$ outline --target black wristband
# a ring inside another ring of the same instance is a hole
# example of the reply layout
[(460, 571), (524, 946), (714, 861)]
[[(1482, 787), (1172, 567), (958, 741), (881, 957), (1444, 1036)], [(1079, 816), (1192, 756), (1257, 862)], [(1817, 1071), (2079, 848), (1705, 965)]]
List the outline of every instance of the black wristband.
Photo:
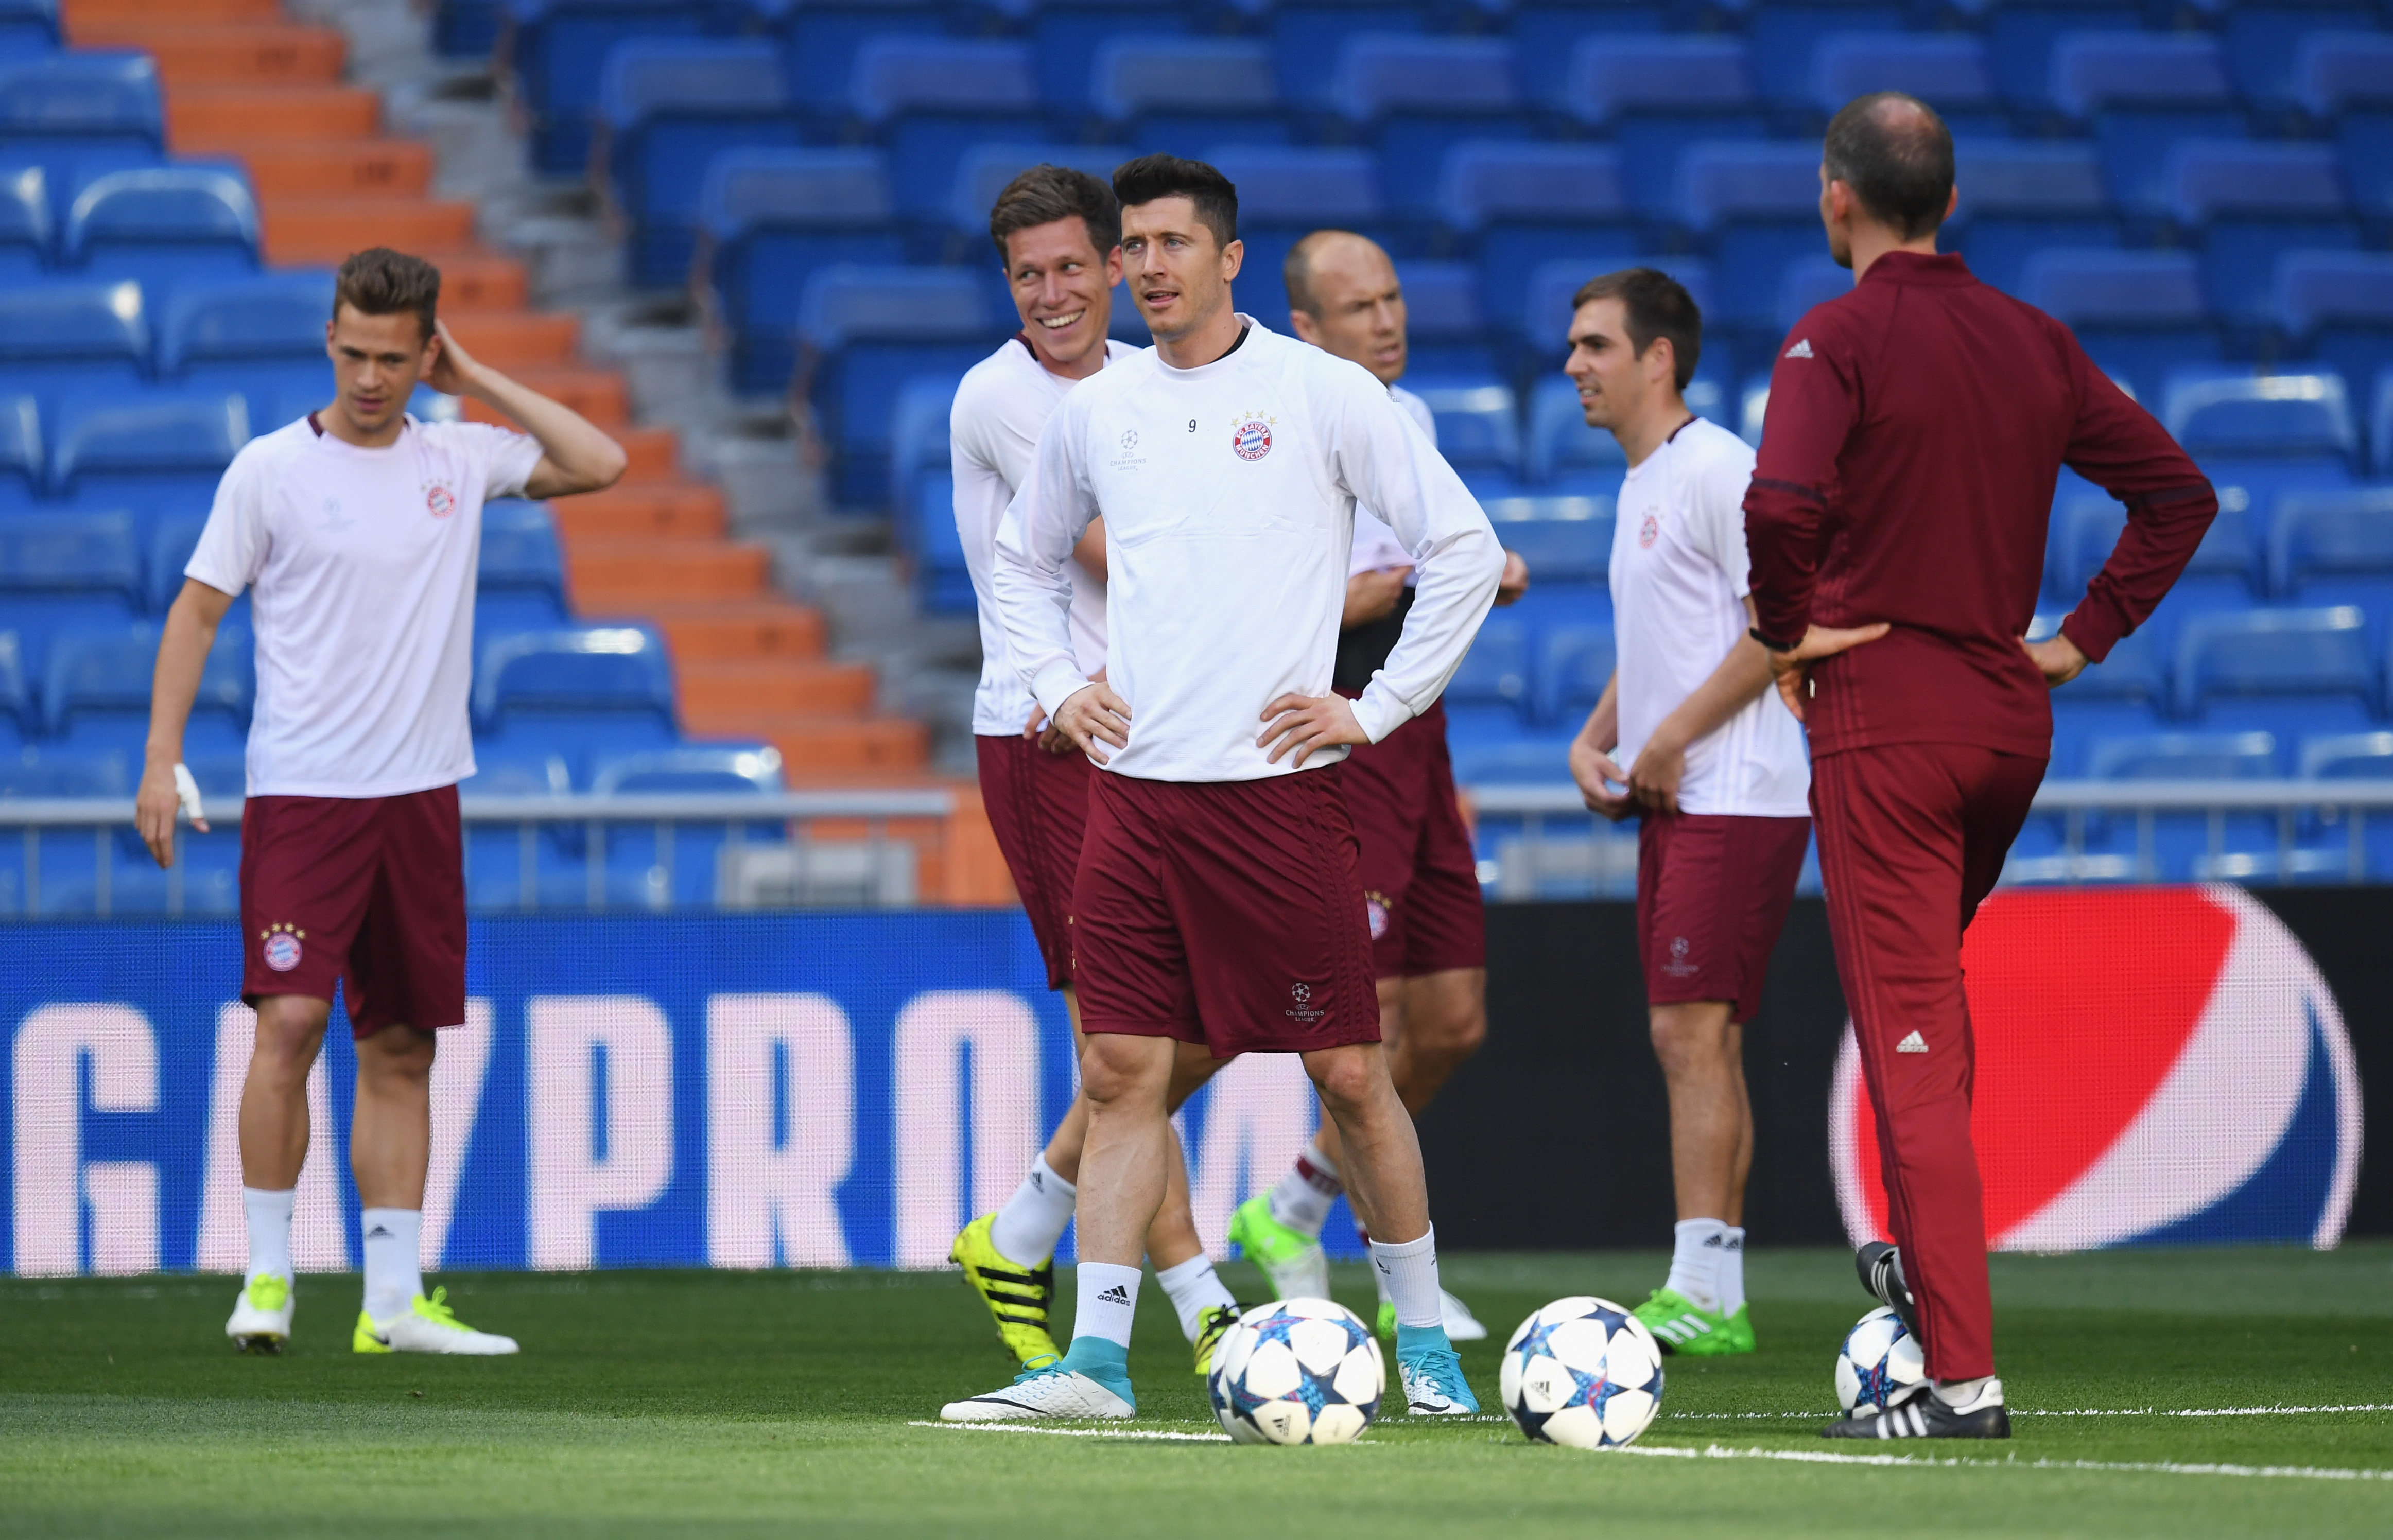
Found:
[(1782, 654), (1795, 651), (1799, 645), (1799, 641), (1780, 642), (1764, 635), (1758, 627), (1751, 627), (1748, 635), (1770, 651)]

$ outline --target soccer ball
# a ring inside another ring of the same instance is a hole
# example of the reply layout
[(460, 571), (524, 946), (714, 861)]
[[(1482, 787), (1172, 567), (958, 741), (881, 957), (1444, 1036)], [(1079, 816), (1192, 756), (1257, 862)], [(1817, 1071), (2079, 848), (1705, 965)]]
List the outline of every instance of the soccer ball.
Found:
[(1876, 1416), (1926, 1378), (1922, 1349), (1893, 1309), (1882, 1305), (1867, 1312), (1848, 1334), (1835, 1361), (1834, 1378), (1838, 1404), (1850, 1416)]
[(1503, 1403), (1530, 1440), (1585, 1449), (1615, 1448), (1631, 1443), (1657, 1416), (1664, 1387), (1660, 1350), (1646, 1326), (1624, 1307), (1603, 1299), (1581, 1296), (1554, 1300), (1523, 1321), (1508, 1342), (1499, 1375)]
[(1327, 1299), (1294, 1299), (1246, 1309), (1216, 1347), (1207, 1384), (1210, 1405), (1223, 1427), (1238, 1443), (1328, 1444), (1353, 1442), (1378, 1415), (1387, 1379), (1384, 1360), (1373, 1333), (1353, 1312)]

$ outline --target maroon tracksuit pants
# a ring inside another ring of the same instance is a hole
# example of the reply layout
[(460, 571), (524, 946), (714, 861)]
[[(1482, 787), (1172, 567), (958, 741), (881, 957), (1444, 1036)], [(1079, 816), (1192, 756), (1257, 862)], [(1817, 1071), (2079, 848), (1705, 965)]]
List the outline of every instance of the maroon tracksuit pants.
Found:
[(1968, 1379), (1993, 1374), (1992, 1325), (1981, 1186), (1969, 1128), (1975, 1051), (1959, 958), (1963, 931), (1996, 881), (2046, 767), (2046, 760), (1957, 744), (1919, 743), (1832, 752), (1813, 762), (1812, 796), (1824, 883), (1839, 972), (1874, 1108), (1890, 1226), (1917, 1309), (1928, 1373), (1939, 1379)]

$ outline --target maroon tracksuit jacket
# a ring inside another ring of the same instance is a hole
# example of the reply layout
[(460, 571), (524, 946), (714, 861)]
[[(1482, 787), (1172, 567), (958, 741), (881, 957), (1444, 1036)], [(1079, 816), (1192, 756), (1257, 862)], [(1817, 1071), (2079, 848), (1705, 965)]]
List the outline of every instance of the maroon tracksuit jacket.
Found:
[(2050, 754), (2050, 692), (2020, 642), (2034, 611), (2058, 471), (2065, 463), (2125, 502), (2129, 520), (2116, 549), (2061, 629), (2095, 662), (2151, 613), (2193, 554), (2217, 508), (2208, 481), (2163, 428), (2092, 364), (2063, 324), (1977, 281), (1958, 256), (1892, 253), (1876, 260), (1851, 293), (1811, 310), (1785, 338), (1773, 371), (1764, 439), (1746, 503), (1753, 598), (1762, 635), (1793, 642), (1809, 626), (1892, 625), (1885, 637), (1813, 666), (1806, 717), (1813, 760), (1813, 804), (1838, 967), (1876, 1115), (1890, 1220), (1919, 1311), (1929, 1374), (1951, 1380), (1994, 1372), (1981, 1196), (1968, 1125), (1973, 1051), (1959, 965), (1961, 932), (1999, 874)]

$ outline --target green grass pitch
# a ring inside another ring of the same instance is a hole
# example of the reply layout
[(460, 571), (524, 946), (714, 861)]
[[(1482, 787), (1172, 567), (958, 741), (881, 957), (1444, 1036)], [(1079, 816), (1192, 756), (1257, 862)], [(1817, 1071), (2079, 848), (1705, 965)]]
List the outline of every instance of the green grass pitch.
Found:
[[(1946, 1536), (2393, 1534), (2393, 1245), (2371, 1242), (2327, 1254), (2253, 1250), (1995, 1259), (1998, 1343), (2018, 1434), (2008, 1444), (1828, 1445), (1814, 1431), (1833, 1406), (1828, 1369), (1841, 1332), (1865, 1307), (1842, 1252), (1757, 1252), (1748, 1262), (1761, 1352), (1746, 1361), (1670, 1360), (1664, 1414), (1633, 1455), (1598, 1455), (1528, 1444), (1506, 1420), (1424, 1426), (1390, 1415), (1355, 1448), (1277, 1450), (1195, 1441), (1211, 1427), (1160, 1290), (1146, 1288), (1133, 1361), (1144, 1429), (1183, 1439), (1047, 1436), (919, 1427), (947, 1399), (996, 1387), (1010, 1370), (976, 1302), (953, 1274), (642, 1272), (447, 1277), (464, 1319), (521, 1338), (521, 1357), (496, 1361), (352, 1356), (356, 1278), (304, 1278), (295, 1344), (281, 1359), (238, 1358), (220, 1334), (234, 1287), (228, 1279), (0, 1280), (0, 1534), (457, 1535), (841, 1533), (1022, 1536), (1478, 1534), (1587, 1536), (1925, 1533)], [(1581, 1291), (1633, 1301), (1663, 1275), (1658, 1253), (1448, 1257), (1445, 1277), (1500, 1333), (1548, 1299)], [(1497, 1341), (1465, 1350), (1473, 1382), (1493, 1411)], [(1888, 1451), (1910, 1464), (1840, 1464), (1766, 1457)], [(1337, 1283), (1351, 1304), (1367, 1304), (1367, 1278), (1342, 1268)], [(1252, 1270), (1233, 1262), (1223, 1274), (1242, 1293), (1260, 1287)], [(2178, 1416), (2281, 1407), (2367, 1409)]]

